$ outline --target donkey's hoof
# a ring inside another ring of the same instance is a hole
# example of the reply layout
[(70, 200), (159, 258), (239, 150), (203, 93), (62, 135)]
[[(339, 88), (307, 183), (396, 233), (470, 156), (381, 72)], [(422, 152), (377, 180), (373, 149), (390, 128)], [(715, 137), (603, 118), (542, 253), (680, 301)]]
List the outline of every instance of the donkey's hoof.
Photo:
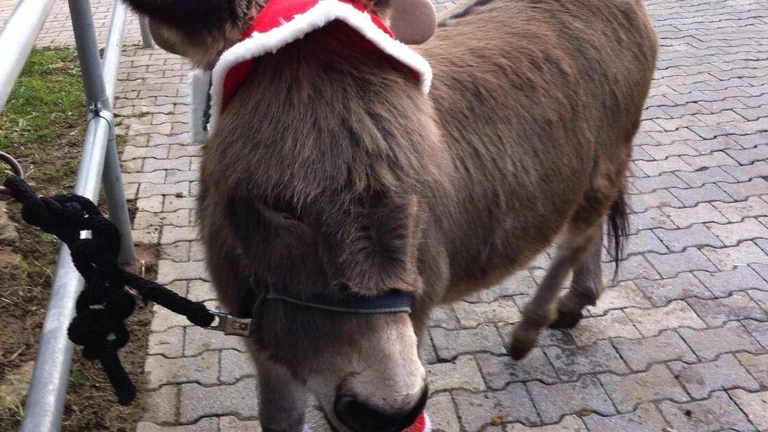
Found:
[(522, 332), (513, 332), (511, 339), (507, 347), (508, 354), (515, 360), (519, 360), (525, 357), (532, 348), (537, 339), (537, 333), (531, 337), (531, 335), (526, 335)]
[(559, 309), (557, 318), (553, 322), (549, 324), (549, 327), (555, 329), (562, 329), (564, 328), (569, 329), (575, 327), (583, 317), (583, 313), (581, 311), (571, 312), (565, 312)]

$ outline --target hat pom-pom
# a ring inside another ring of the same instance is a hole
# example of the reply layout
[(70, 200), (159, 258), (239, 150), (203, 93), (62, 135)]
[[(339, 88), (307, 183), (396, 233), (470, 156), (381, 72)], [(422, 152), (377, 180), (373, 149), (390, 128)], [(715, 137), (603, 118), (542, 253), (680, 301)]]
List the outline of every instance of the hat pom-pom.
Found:
[(403, 432), (431, 432), (431, 423), (428, 416), (427, 416), (426, 412), (422, 412), (413, 424), (404, 430)]

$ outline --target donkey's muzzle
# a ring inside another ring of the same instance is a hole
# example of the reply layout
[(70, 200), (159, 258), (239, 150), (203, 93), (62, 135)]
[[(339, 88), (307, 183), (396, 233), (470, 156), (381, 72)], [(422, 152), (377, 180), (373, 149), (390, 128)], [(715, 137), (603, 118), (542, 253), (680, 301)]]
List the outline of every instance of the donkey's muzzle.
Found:
[(428, 392), (426, 385), (420, 396), (413, 405), (398, 411), (384, 411), (361, 402), (349, 395), (338, 395), (334, 403), (334, 409), (336, 416), (346, 427), (355, 432), (400, 432), (412, 425), (423, 410), (427, 402)]

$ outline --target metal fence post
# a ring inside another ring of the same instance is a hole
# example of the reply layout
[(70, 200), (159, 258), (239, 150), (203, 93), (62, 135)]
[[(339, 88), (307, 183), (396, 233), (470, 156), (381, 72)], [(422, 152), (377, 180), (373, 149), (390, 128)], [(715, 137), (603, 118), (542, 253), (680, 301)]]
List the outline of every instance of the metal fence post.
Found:
[[(120, 162), (116, 146), (114, 128), (112, 126), (108, 143), (103, 178), (104, 191), (109, 213), (110, 220), (117, 226), (121, 237), (121, 245), (118, 260), (121, 265), (128, 266), (133, 265), (136, 259), (132, 236), (130, 219), (123, 186)], [(104, 50), (101, 72), (110, 113), (114, 104), (114, 97), (122, 46), (127, 10), (126, 5), (120, 0), (116, 0), (110, 27), (110, 31)]]

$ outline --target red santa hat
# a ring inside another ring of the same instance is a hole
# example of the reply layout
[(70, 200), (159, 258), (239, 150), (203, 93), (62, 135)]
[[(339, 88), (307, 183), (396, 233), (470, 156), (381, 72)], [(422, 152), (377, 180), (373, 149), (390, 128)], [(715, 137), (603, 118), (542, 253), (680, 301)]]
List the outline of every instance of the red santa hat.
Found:
[[(395, 60), (406, 66), (411, 70), (416, 83), (426, 95), (429, 91), (432, 75), (431, 68), (426, 60), (406, 45), (397, 40), (384, 23), (375, 15), (359, 4), (348, 0), (269, 0), (266, 6), (257, 16), (245, 34), (243, 40), (223, 53), (210, 75), (210, 119), (208, 130), (213, 131), (223, 111), (247, 75), (252, 60), (269, 53), (275, 53), (282, 47), (336, 20), (342, 21)], [(206, 74), (197, 74), (192, 76), (194, 88), (196, 80), (207, 80)], [(202, 89), (199, 83), (193, 91), (193, 99), (199, 100), (201, 95), (196, 96), (195, 92), (200, 93)], [(200, 117), (199, 122), (203, 115), (193, 113), (193, 118)], [(193, 126), (193, 130), (201, 128)], [(193, 107), (193, 111), (199, 111)]]

